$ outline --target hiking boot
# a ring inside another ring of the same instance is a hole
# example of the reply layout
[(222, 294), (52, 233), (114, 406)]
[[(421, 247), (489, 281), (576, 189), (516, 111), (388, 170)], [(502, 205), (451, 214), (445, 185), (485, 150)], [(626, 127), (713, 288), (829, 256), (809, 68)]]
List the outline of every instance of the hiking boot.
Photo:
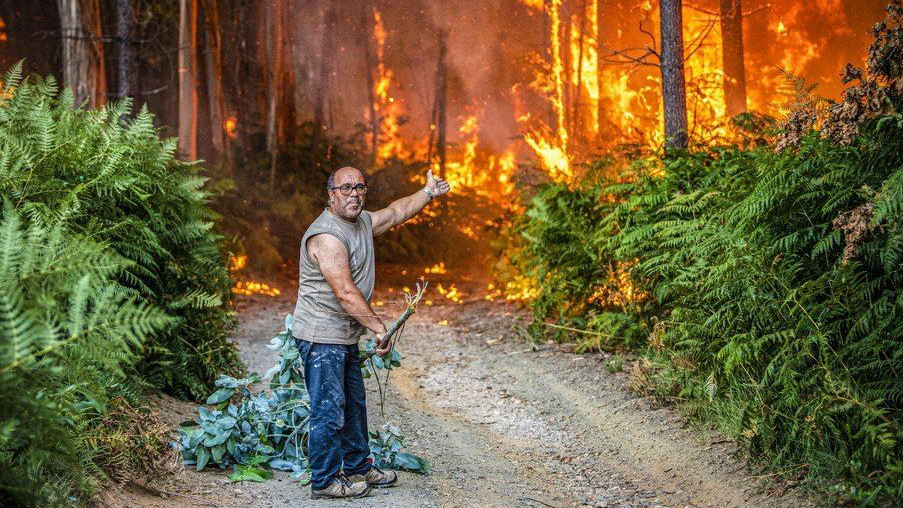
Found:
[(396, 484), (398, 478), (396, 473), (393, 471), (384, 471), (374, 466), (365, 474), (350, 475), (349, 480), (356, 482), (366, 482), (367, 485), (374, 488), (385, 488), (390, 487)]
[(351, 481), (343, 475), (337, 475), (334, 479), (331, 485), (323, 489), (315, 490), (312, 489), (311, 499), (331, 499), (358, 498), (366, 496), (372, 489), (365, 481)]

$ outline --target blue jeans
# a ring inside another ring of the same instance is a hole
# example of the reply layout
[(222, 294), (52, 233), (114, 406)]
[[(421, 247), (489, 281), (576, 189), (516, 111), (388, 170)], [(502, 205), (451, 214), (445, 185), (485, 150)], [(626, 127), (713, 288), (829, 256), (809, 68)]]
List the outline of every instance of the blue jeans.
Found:
[(311, 414), (309, 424), (308, 451), (312, 490), (327, 488), (342, 469), (346, 475), (364, 474), (370, 470), (366, 404), (366, 394), (359, 361), (359, 350), (357, 345), (337, 345), (314, 343), (305, 340), (295, 339), (303, 362), (306, 386), (309, 393)]

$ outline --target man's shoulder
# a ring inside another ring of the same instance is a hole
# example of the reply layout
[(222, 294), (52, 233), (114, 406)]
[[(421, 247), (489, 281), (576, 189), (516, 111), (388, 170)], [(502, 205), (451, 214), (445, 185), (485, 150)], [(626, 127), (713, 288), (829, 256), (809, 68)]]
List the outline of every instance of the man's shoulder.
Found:
[(372, 214), (374, 213), (369, 211), (365, 210), (361, 212), (360, 217), (366, 227), (368, 227), (372, 228), (372, 222), (373, 224)]

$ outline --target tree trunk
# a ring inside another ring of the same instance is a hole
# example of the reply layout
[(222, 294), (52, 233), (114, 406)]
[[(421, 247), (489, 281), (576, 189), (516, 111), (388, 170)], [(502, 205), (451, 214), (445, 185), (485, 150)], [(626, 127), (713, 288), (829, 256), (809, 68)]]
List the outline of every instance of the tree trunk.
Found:
[(63, 63), (63, 83), (72, 88), (75, 105), (80, 105), (87, 101), (89, 107), (98, 107), (106, 102), (106, 80), (103, 41), (103, 35), (99, 0), (57, 0), (61, 24)]
[(136, 94), (137, 70), (134, 37), (136, 20), (133, 0), (116, 0), (116, 31), (117, 53), (117, 98), (122, 99)]
[(179, 124), (178, 129), (179, 143), (179, 152), (182, 157), (192, 161), (197, 159), (197, 111), (198, 107), (197, 84), (197, 0), (180, 0), (179, 49), (178, 53), (179, 77)]
[(682, 23), (682, 0), (660, 0), (661, 12), (661, 66), (665, 129), (665, 148), (686, 148), (688, 143), (686, 99), (683, 54)]
[(563, 0), (563, 4), (559, 14), (564, 18), (561, 23), (560, 42), (560, 50), (563, 68), (563, 81), (562, 112), (564, 120), (564, 127), (569, 133), (572, 128), (573, 119), (570, 114), (575, 92), (574, 86), (572, 80), (573, 61), (571, 52), (572, 34), (572, 21), (570, 11), (570, 4), (567, 0)]
[(582, 88), (583, 84), (583, 67), (586, 24), (586, 20), (587, 0), (582, 0), (579, 16), (579, 31), (577, 64), (575, 84), (575, 91), (573, 103), (572, 120), (573, 127), (572, 132), (578, 135), (579, 139), (584, 139), (582, 135), (583, 128), (583, 124), (581, 116), (581, 101), (583, 94)]
[(447, 42), (447, 34), (444, 29), (440, 29), (439, 36), (439, 51), (437, 71), (436, 89), (437, 121), (437, 151), (439, 162), (439, 177), (444, 179), (446, 177), (447, 115), (447, 68), (446, 64)]
[(597, 140), (601, 138), (605, 119), (605, 113), (602, 98), (606, 96), (606, 91), (603, 84), (602, 73), (606, 63), (604, 60), (604, 53), (602, 45), (604, 20), (603, 9), (603, 4), (601, 0), (594, 0), (596, 3), (595, 14), (596, 12), (596, 25), (597, 29), (596, 38), (597, 78), (596, 82), (598, 99), (595, 114), (596, 115), (597, 123), (599, 129), (597, 133)]
[(326, 130), (326, 102), (329, 89), (329, 81), (331, 66), (333, 62), (333, 40), (332, 36), (336, 23), (336, 11), (334, 2), (330, 1), (325, 14), (321, 44), (319, 77), (317, 85), (314, 118), (315, 127), (320, 131)]
[(727, 115), (733, 117), (747, 110), (746, 97), (746, 82), (744, 60), (744, 54), (742, 20), (743, 21), (741, 0), (721, 0), (721, 18), (722, 48), (724, 79), (724, 90)]
[[(368, 103), (368, 110), (369, 120), (368, 127), (370, 139), (370, 152), (369, 156), (370, 170), (375, 169), (379, 144), (379, 122), (376, 116), (377, 114), (375, 103), (376, 99), (374, 87), (375, 85), (373, 73), (376, 72), (377, 64), (373, 59), (373, 54), (371, 50), (371, 42), (373, 35), (373, 14), (369, 7), (369, 2), (365, 2), (362, 12), (362, 26), (364, 31), (362, 39), (364, 54)], [(428, 152), (431, 148), (431, 141), (428, 150)]]
[(266, 14), (266, 26), (269, 37), (267, 48), (267, 58), (270, 70), (267, 81), (266, 145), (270, 158), (269, 187), (274, 190), (276, 183), (276, 172), (280, 145), (279, 132), (279, 107), (281, 102), (283, 65), (283, 25), (281, 17), (283, 0), (270, 0)]
[(205, 63), (211, 134), (211, 143), (217, 156), (229, 156), (229, 138), (225, 133), (224, 124), (226, 113), (223, 90), (222, 45), (219, 10), (216, 0), (204, 0), (204, 9), (206, 22), (205, 53)]

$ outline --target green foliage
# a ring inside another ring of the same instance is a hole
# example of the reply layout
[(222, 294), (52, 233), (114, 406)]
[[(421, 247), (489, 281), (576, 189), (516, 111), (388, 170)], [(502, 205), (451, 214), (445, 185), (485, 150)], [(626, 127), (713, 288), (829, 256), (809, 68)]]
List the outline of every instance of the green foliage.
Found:
[[(280, 352), (276, 364), (263, 376), (270, 379), (269, 390), (262, 390), (255, 395), (250, 388), (261, 379), (255, 374), (243, 380), (223, 375), (216, 383), (221, 388), (208, 397), (207, 404), (215, 406), (212, 410), (205, 407), (199, 407), (199, 422), (189, 421), (181, 424), (179, 445), (185, 464), (192, 465), (199, 471), (212, 464), (224, 468), (234, 463), (234, 472), (228, 476), (233, 481), (263, 481), (273, 475), (261, 466), (265, 464), (270, 468), (290, 472), (293, 478), (309, 481), (309, 472), (306, 448), (310, 413), (309, 398), (303, 379), (303, 367), (292, 331), (292, 315), (285, 318), (285, 330), (272, 339), (268, 347)], [(401, 451), (403, 444), (403, 435), (397, 426), (391, 425), (376, 433), (371, 433), (370, 446), (377, 466), (426, 473), (429, 467), (426, 460)], [(386, 363), (369, 361), (381, 358), (373, 355), (372, 342), (368, 351), (362, 352), (361, 369), (387, 369), (400, 366), (401, 354)]]
[[(745, 445), (751, 454), (780, 467), (805, 470), (811, 479), (867, 504), (900, 497), (903, 449), (903, 381), (903, 327), (901, 320), (900, 212), (903, 205), (903, 131), (893, 123), (875, 123), (856, 146), (842, 147), (812, 132), (803, 138), (797, 151), (721, 149), (684, 154), (661, 161), (650, 159), (629, 166), (617, 179), (598, 178), (581, 187), (550, 186), (537, 195), (523, 229), (532, 270), (544, 282), (542, 295), (533, 305), (538, 318), (556, 317), (607, 335), (603, 345), (634, 344), (638, 334), (647, 333), (653, 365), (664, 365), (653, 373), (657, 394), (684, 401), (684, 407), (697, 416), (713, 421)], [(626, 303), (592, 302), (589, 295), (619, 291), (602, 266), (629, 265), (635, 292), (648, 294)], [(624, 332), (624, 321), (634, 322), (634, 332)]]
[[(753, 456), (782, 470), (803, 471), (813, 483), (864, 504), (882, 505), (903, 496), (903, 379), (903, 322), (900, 318), (903, 190), (903, 126), (894, 111), (862, 124), (858, 140), (846, 147), (810, 130), (802, 131), (790, 149), (754, 148), (710, 148), (635, 161), (617, 173), (601, 162), (577, 187), (550, 185), (538, 193), (521, 228), (525, 244), (523, 265), (542, 283), (542, 293), (532, 306), (538, 320), (556, 319), (586, 332), (578, 337), (578, 348), (648, 345), (654, 391), (735, 437)], [(616, 267), (628, 267), (633, 298), (628, 298)], [(566, 327), (557, 327), (558, 338), (573, 339)], [(899, 106), (900, 100), (889, 95), (888, 104)]]
[(238, 369), (235, 347), (226, 339), (235, 322), (226, 305), (231, 285), (206, 201), (207, 195), (195, 167), (174, 159), (175, 140), (161, 141), (146, 110), (133, 120), (123, 121), (128, 103), (88, 111), (74, 106), (68, 89), (58, 96), (54, 79), (22, 78), (20, 64), (0, 80), (0, 197), (4, 205), (0, 219), (0, 500), (1, 505), (46, 506), (86, 500), (105, 475), (99, 467), (110, 467), (116, 479), (126, 470), (141, 470), (160, 456), (150, 450), (159, 440), (142, 434), (146, 429), (133, 429), (134, 422), (151, 423), (153, 418), (137, 410), (143, 388), (162, 388), (179, 395), (199, 396), (212, 384), (217, 371)]
[(120, 275), (122, 285), (143, 300), (162, 309), (175, 318), (174, 325), (164, 333), (158, 333), (146, 345), (140, 371), (147, 382), (181, 396), (200, 397), (220, 372), (238, 369), (235, 348), (226, 340), (235, 320), (226, 307), (231, 283), (219, 245), (220, 237), (212, 231), (214, 216), (206, 204), (208, 196), (195, 166), (175, 159), (176, 139), (160, 140), (147, 109), (123, 124), (120, 120), (128, 109), (128, 101), (92, 111), (73, 107), (71, 91), (65, 90), (58, 99), (53, 78), (22, 80), (17, 68), (3, 79), (6, 95), (0, 108), (0, 194), (14, 203), (25, 218), (45, 224), (60, 224), (66, 229), (104, 242), (109, 249), (132, 262)]
[(112, 398), (122, 392), (146, 336), (168, 328), (174, 321), (116, 281), (133, 264), (92, 238), (67, 232), (60, 222), (52, 225), (35, 220), (26, 226), (20, 214), (7, 201), (0, 216), (0, 354), (0, 462), (0, 505), (41, 506), (62, 504), (68, 496), (92, 492), (96, 475), (86, 475), (82, 472), (97, 470), (92, 461), (100, 450), (85, 438), (95, 416), (106, 413)]
[(613, 355), (610, 359), (606, 361), (605, 366), (606, 371), (610, 373), (615, 373), (623, 371), (623, 358), (619, 355)]

